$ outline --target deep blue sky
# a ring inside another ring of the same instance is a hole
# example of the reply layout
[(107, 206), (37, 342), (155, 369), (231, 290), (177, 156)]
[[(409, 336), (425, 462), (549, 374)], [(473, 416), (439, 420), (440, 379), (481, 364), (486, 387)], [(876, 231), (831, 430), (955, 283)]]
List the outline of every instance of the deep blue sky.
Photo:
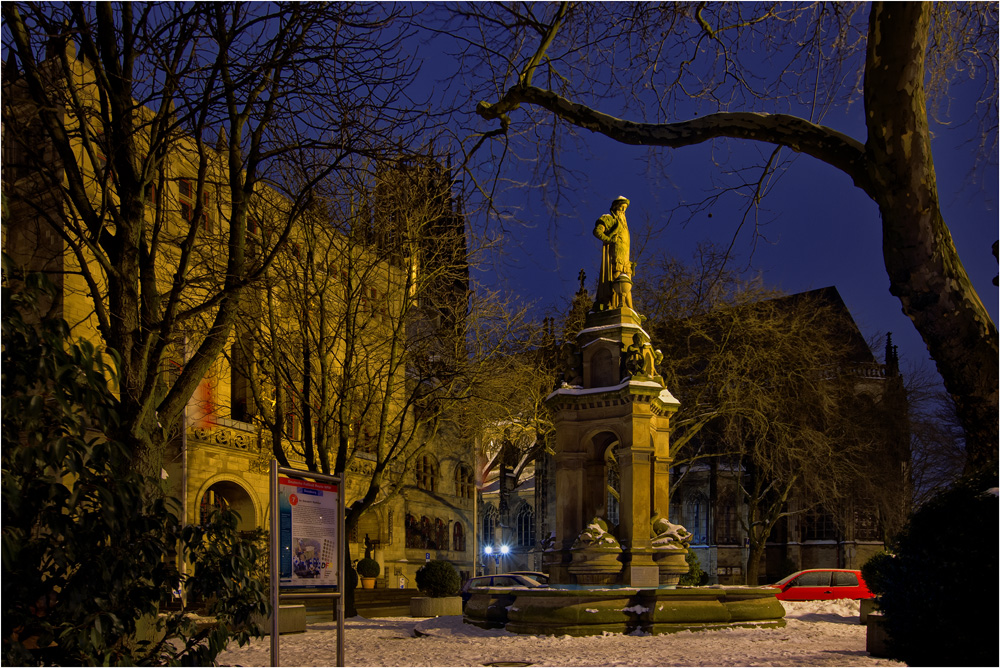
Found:
[[(891, 295), (881, 252), (881, 228), (878, 208), (845, 174), (807, 156), (798, 156), (763, 204), (766, 240), (755, 244), (748, 232), (741, 232), (733, 251), (763, 273), (767, 283), (790, 293), (836, 285), (866, 337), (891, 331), (905, 363), (929, 359), (925, 344), (901, 310), (900, 302)], [(554, 223), (537, 193), (531, 193), (519, 221), (525, 225), (510, 231), (520, 239), (519, 247), (512, 246), (500, 271), (503, 281), (524, 298), (538, 298), (542, 307), (563, 307), (578, 287), (578, 271), (585, 268), (591, 290), (596, 279), (600, 244), (592, 235), (593, 224), (617, 195), (631, 198), (628, 216), (634, 236), (644, 224), (664, 225), (677, 201), (701, 200), (712, 187), (711, 147), (693, 147), (675, 151), (664, 176), (648, 173), (646, 149), (625, 146), (595, 135), (590, 144), (595, 155), (572, 155), (567, 160), (584, 175), (575, 192), (576, 208)], [(972, 163), (944, 139), (936, 141), (935, 158), (943, 211), (960, 254), (984, 303), (996, 322), (998, 294), (992, 280), (998, 269), (990, 248), (998, 235), (996, 167), (989, 169), (981, 182), (973, 183), (965, 179)], [(742, 202), (732, 198), (713, 208), (711, 219), (703, 212), (684, 225), (678, 213), (649, 250), (665, 250), (686, 260), (700, 240), (728, 245), (743, 215)], [(515, 192), (500, 196), (517, 198)]]
[[(521, 189), (498, 191), (498, 206), (522, 207), (509, 227), (507, 254), (498, 268), (492, 266), (478, 276), (481, 281), (506, 285), (523, 299), (538, 301), (540, 308), (564, 308), (579, 285), (578, 271), (585, 268), (590, 289), (595, 289), (600, 243), (592, 235), (593, 223), (619, 194), (631, 198), (628, 217), (634, 243), (644, 224), (667, 228), (644, 254), (665, 250), (686, 261), (700, 240), (728, 246), (744, 212), (744, 200), (729, 197), (685, 223), (685, 214), (671, 211), (678, 203), (702, 200), (723, 180), (712, 159), (768, 156), (771, 145), (740, 142), (708, 144), (674, 150), (624, 146), (597, 134), (581, 131), (587, 140), (582, 151), (567, 143), (561, 159), (579, 173), (567, 202), (554, 214), (544, 205), (545, 190)], [(891, 331), (905, 369), (910, 364), (925, 364), (931, 361), (925, 345), (890, 290), (881, 250), (881, 224), (877, 206), (841, 172), (811, 157), (785, 152), (793, 161), (763, 203), (764, 239), (755, 243), (746, 229), (740, 233), (733, 250), (744, 264), (763, 273), (766, 283), (790, 293), (835, 285), (867, 338)], [(990, 247), (998, 238), (998, 177), (995, 155), (986, 167), (976, 165), (976, 146), (967, 142), (970, 132), (935, 126), (934, 155), (942, 210), (962, 259), (983, 302), (996, 323), (999, 291), (992, 283), (998, 268)], [(866, 137), (860, 102), (844, 112), (834, 112), (822, 122), (863, 141)], [(502, 177), (529, 181), (530, 166), (508, 161), (499, 169)], [(649, 169), (650, 150), (668, 155), (664, 169)], [(971, 109), (967, 92), (955, 88), (957, 109)], [(606, 108), (614, 112), (617, 103), (611, 99)], [(481, 121), (479, 131), (493, 128)], [(478, 100), (468, 99), (470, 111)], [(874, 351), (881, 360), (883, 350)]]

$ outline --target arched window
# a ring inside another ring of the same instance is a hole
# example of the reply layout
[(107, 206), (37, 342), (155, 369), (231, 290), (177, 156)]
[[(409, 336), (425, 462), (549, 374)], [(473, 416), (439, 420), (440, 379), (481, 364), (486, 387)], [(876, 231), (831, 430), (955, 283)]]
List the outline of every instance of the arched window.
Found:
[(420, 549), (424, 548), (424, 540), (420, 530), (420, 526), (414, 515), (407, 513), (405, 520), (405, 546), (408, 548), (415, 548)]
[(472, 470), (467, 466), (463, 464), (456, 467), (455, 476), (455, 495), (462, 498), (472, 499), (474, 494), (475, 488)]
[(608, 449), (606, 456), (606, 520), (615, 525), (619, 524), (620, 510), (620, 469), (614, 453), (614, 446)]
[(482, 517), (482, 536), (481, 540), (484, 545), (490, 545), (494, 542), (496, 526), (499, 518), (499, 513), (496, 507), (490, 504), (485, 506)]
[(519, 507), (516, 517), (516, 538), (518, 547), (530, 549), (535, 546), (535, 531), (534, 512), (530, 505), (524, 503)]
[(450, 543), (446, 524), (441, 518), (435, 518), (434, 523), (434, 536), (433, 541), (435, 549), (447, 550)]
[(430, 519), (424, 515), (420, 521), (420, 530), (423, 538), (424, 546), (429, 549), (436, 549), (436, 545), (432, 545), (433, 539), (433, 526)]
[(688, 523), (685, 527), (693, 534), (693, 538), (692, 542), (696, 544), (708, 544), (708, 501), (704, 494), (697, 492), (689, 499), (686, 516)]
[(436, 491), (437, 473), (437, 466), (432, 457), (428, 455), (424, 455), (418, 458), (416, 466), (416, 484), (418, 488), (432, 492)]
[(455, 522), (453, 529), (453, 542), (452, 549), (457, 552), (462, 552), (466, 551), (464, 528), (460, 522)]

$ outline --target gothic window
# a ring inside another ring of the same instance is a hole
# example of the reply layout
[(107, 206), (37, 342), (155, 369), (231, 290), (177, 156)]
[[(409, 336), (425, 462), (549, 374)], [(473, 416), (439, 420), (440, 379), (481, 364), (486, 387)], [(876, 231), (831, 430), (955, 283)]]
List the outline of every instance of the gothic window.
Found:
[(702, 493), (698, 492), (691, 497), (687, 508), (686, 518), (689, 524), (685, 525), (688, 530), (691, 531), (694, 537), (692, 542), (696, 544), (708, 544), (708, 502), (706, 497)]
[(484, 545), (489, 545), (493, 543), (495, 536), (495, 531), (499, 517), (499, 513), (496, 507), (490, 504), (485, 506), (482, 517), (482, 541)]
[(466, 550), (464, 529), (460, 522), (455, 522), (453, 529), (453, 534), (452, 549), (457, 552), (463, 552)]
[(535, 543), (535, 531), (534, 512), (530, 505), (524, 503), (518, 510), (516, 517), (516, 528), (517, 546), (525, 548), (532, 548)]
[(424, 455), (417, 459), (416, 472), (416, 483), (418, 488), (432, 492), (436, 491), (437, 475), (437, 466), (432, 457), (428, 455)]
[(455, 493), (457, 497), (470, 499), (473, 498), (475, 488), (472, 471), (468, 466), (462, 464), (457, 467), (455, 473)]

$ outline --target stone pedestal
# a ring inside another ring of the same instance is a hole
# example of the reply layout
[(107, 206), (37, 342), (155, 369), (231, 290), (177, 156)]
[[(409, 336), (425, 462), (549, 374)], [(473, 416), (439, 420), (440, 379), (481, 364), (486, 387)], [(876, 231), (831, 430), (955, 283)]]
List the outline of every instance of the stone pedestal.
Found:
[(665, 517), (669, 507), (669, 420), (680, 404), (667, 390), (653, 367), (650, 337), (641, 326), (641, 317), (629, 307), (589, 313), (584, 328), (577, 336), (576, 347), (581, 353), (582, 370), (571, 375), (583, 379), (583, 386), (563, 385), (546, 398), (556, 432), (554, 452), (556, 553), (546, 559), (553, 584), (588, 584), (579, 579), (605, 581), (607, 573), (588, 572), (594, 569), (569, 556), (570, 548), (592, 517), (608, 517), (608, 470), (616, 467), (619, 481), (619, 518), (614, 532), (624, 551), (615, 581), (623, 584), (647, 586), (659, 579), (659, 570), (652, 557), (651, 516), (656, 512)]
[(662, 549), (655, 550), (653, 558), (657, 566), (659, 583), (661, 585), (677, 585), (681, 576), (685, 574), (689, 571), (690, 567), (686, 561), (687, 549)]
[(583, 548), (571, 550), (572, 562), (568, 568), (568, 572), (573, 576), (576, 584), (593, 585), (602, 585), (617, 584), (622, 567), (620, 549)]

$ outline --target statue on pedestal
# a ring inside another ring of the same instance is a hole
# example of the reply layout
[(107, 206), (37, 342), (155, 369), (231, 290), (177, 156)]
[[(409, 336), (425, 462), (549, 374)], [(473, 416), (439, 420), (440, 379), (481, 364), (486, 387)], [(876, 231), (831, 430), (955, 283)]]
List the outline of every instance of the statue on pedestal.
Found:
[(630, 260), (630, 237), (625, 213), (630, 201), (622, 195), (611, 203), (610, 214), (604, 214), (596, 222), (593, 235), (603, 241), (601, 265), (594, 310), (632, 308), (631, 289), (631, 277), (634, 272), (634, 264)]

